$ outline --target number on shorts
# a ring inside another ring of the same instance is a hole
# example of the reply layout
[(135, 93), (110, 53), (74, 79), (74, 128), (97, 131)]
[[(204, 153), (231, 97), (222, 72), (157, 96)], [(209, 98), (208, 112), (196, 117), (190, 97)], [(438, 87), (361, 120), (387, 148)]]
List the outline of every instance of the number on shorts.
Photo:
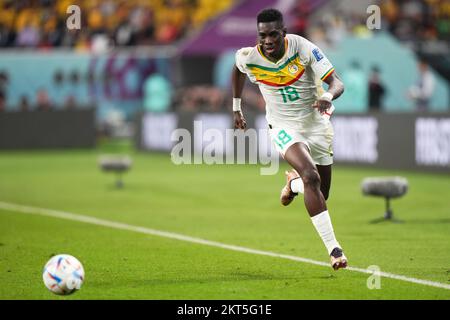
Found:
[(280, 143), (284, 146), (293, 139), (292, 138), (289, 134), (287, 134), (285, 130), (282, 130), (278, 132), (278, 136), (277, 137)]

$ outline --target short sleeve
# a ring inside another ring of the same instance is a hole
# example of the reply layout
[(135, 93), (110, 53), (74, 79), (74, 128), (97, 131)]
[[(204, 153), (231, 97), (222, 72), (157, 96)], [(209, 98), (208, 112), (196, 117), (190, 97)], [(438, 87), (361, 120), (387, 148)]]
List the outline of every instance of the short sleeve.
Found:
[(320, 78), (324, 82), (328, 76), (332, 74), (334, 70), (334, 68), (330, 61), (328, 59), (318, 47), (311, 43), (310, 50), (309, 55), (310, 53), (310, 57), (311, 67), (312, 69), (316, 75), (316, 77)]
[(251, 48), (242, 48), (237, 51), (235, 55), (235, 64), (238, 69), (243, 73), (247, 73), (246, 68), (246, 60), (250, 52)]

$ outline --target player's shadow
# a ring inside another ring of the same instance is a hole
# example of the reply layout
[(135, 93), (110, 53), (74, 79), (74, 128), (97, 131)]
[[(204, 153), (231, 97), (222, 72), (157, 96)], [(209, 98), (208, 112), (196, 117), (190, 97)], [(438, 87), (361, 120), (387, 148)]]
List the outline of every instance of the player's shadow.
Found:
[(273, 274), (262, 274), (240, 273), (231, 273), (227, 275), (208, 277), (197, 278), (175, 279), (155, 279), (139, 281), (135, 286), (152, 286), (178, 284), (200, 284), (222, 282), (247, 281), (263, 280), (270, 281), (276, 280), (297, 281), (301, 279), (301, 276), (291, 277), (287, 277), (282, 275), (278, 276), (274, 276)]
[(449, 224), (450, 222), (450, 218), (443, 218), (439, 219), (411, 219), (403, 220), (403, 223), (408, 224)]
[(298, 278), (296, 277), (277, 276), (273, 276), (273, 274), (259, 274), (243, 272), (234, 272), (230, 273), (229, 278), (231, 280), (295, 280)]
[(338, 279), (337, 275), (329, 274), (326, 275), (314, 277), (311, 278), (313, 279), (329, 280)]

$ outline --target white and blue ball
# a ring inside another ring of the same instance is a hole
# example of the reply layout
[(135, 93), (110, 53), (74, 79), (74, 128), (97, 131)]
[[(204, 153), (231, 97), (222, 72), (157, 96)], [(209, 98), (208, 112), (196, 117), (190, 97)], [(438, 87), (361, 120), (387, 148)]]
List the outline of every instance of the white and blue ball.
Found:
[(46, 287), (52, 292), (59, 295), (68, 295), (80, 289), (84, 281), (85, 275), (83, 267), (80, 261), (76, 258), (67, 254), (59, 254), (52, 257), (45, 266), (43, 272), (43, 280)]

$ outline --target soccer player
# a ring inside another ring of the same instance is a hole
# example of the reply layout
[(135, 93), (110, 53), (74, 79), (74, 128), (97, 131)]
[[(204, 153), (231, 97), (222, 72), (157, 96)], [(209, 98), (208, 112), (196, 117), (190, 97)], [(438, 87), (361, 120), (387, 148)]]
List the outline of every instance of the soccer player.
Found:
[[(347, 267), (347, 260), (340, 245), (336, 239), (326, 203), (330, 189), (332, 157), (331, 145), (333, 136), (333, 131), (329, 118), (334, 108), (331, 102), (344, 92), (344, 85), (336, 73), (332, 65), (319, 48), (305, 38), (292, 34), (288, 34), (283, 22), (283, 15), (276, 9), (265, 9), (257, 15), (258, 44), (254, 47), (242, 48), (236, 52), (236, 61), (232, 77), (234, 125), (239, 129), (246, 129), (246, 121), (241, 110), (241, 98), (246, 78), (258, 85), (266, 103), (266, 117), (271, 138), (275, 143), (277, 149), (294, 170), (286, 172), (287, 182), (281, 193), (281, 203), (288, 206), (299, 192), (304, 193), (304, 202), (313, 224), (323, 241), (330, 256), (332, 268), (336, 270)], [(322, 81), (329, 85), (326, 93), (322, 86)]]

